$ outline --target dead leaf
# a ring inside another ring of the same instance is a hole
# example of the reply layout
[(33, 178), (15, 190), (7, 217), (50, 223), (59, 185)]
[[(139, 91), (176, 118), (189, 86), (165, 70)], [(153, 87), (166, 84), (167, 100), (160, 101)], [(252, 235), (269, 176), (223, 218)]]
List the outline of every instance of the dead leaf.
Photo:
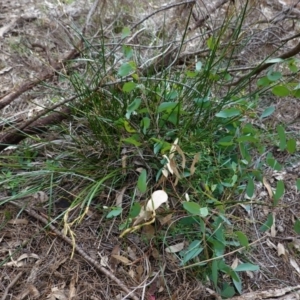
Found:
[(123, 256), (119, 255), (112, 255), (112, 257), (116, 259), (122, 263), (126, 265), (132, 264), (131, 263), (131, 261), (127, 258)]
[(263, 183), (267, 190), (270, 198), (272, 200), (273, 198), (273, 194), (272, 189), (270, 185), (265, 177), (263, 177)]
[(276, 224), (275, 226), (276, 222), (276, 214), (277, 213), (273, 212), (273, 224), (272, 224), (270, 229), (271, 233), (271, 236), (274, 237), (276, 236), (276, 226), (275, 228)]
[(176, 149), (177, 151), (180, 155), (182, 159), (182, 164), (181, 162), (182, 168), (183, 169), (185, 169), (186, 164), (186, 160), (184, 152), (182, 150), (179, 145), (176, 145)]
[(156, 248), (152, 248), (152, 250), (151, 254), (154, 259), (158, 259), (160, 257), (160, 253), (159, 252)]
[(137, 258), (136, 251), (135, 251), (130, 247), (128, 245), (127, 250), (128, 257), (132, 260), (136, 260)]
[(236, 257), (231, 265), (231, 268), (234, 269), (239, 265), (239, 259)]
[(137, 278), (136, 278), (138, 282), (141, 282), (142, 274), (143, 276), (144, 269), (142, 265), (138, 265), (136, 269), (137, 274)]
[(290, 258), (290, 263), (294, 269), (298, 272), (299, 275), (300, 273), (300, 269), (295, 259), (291, 257)]
[(285, 248), (283, 244), (279, 243), (277, 245), (277, 252), (278, 256), (285, 255)]
[(127, 188), (127, 186), (123, 187), (121, 191), (117, 192), (116, 199), (116, 206), (118, 207), (122, 207), (123, 200), (124, 194)]
[(34, 285), (30, 284), (29, 283), (28, 288), (29, 292), (33, 299), (38, 299), (40, 297), (40, 293)]
[(131, 268), (128, 272), (129, 276), (134, 279), (136, 277), (135, 274), (134, 270), (132, 269)]
[(159, 217), (158, 219), (161, 225), (170, 224), (170, 223), (172, 219), (173, 214), (169, 214), (163, 217)]
[(28, 224), (28, 220), (26, 219), (13, 219), (9, 221), (8, 220), (8, 224), (17, 225), (26, 225)]
[(69, 291), (69, 295), (68, 300), (70, 300), (76, 296), (76, 286), (75, 288), (76, 282), (76, 275), (73, 275), (71, 280), (70, 282)]
[(161, 204), (165, 203), (168, 200), (168, 196), (166, 192), (162, 190), (158, 190), (154, 192), (153, 192), (151, 196), (151, 197), (150, 201), (149, 199), (146, 205), (146, 211), (154, 211), (161, 206)]
[(123, 155), (121, 159), (122, 169), (122, 173), (125, 174), (126, 174), (127, 162), (127, 155)]
[(154, 226), (150, 225), (146, 225), (144, 226), (143, 227), (143, 231), (142, 229), (143, 234), (148, 240), (152, 239), (155, 235), (155, 230)]
[(166, 249), (164, 250), (168, 253), (175, 253), (181, 251), (184, 247), (184, 242), (182, 242), (177, 244), (167, 247), (168, 248), (164, 248)]
[(110, 265), (112, 270), (115, 271), (119, 263), (119, 262), (115, 257), (114, 259), (113, 255), (119, 255), (120, 253), (120, 245), (118, 244), (116, 245), (115, 245), (111, 253), (110, 261)]
[(190, 168), (190, 174), (192, 175), (194, 174), (196, 169), (195, 166), (198, 161), (199, 161), (200, 157), (200, 153), (196, 153), (194, 156), (194, 158)]

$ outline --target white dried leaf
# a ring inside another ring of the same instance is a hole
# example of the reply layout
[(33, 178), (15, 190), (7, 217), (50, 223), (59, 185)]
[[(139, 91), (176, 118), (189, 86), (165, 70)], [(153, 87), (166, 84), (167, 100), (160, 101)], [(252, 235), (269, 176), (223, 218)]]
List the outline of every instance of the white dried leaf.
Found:
[(168, 198), (168, 196), (166, 192), (162, 190), (158, 190), (154, 192), (153, 192), (150, 200), (148, 200), (146, 207), (146, 211), (154, 211), (158, 208), (164, 203), (167, 202)]
[(300, 269), (297, 263), (294, 258), (291, 257), (290, 259), (290, 263), (299, 274), (300, 274)]
[(279, 243), (277, 245), (277, 252), (278, 256), (285, 255), (285, 249), (283, 244)]
[(175, 253), (181, 251), (184, 247), (184, 242), (179, 243), (168, 247), (164, 250), (168, 253)]

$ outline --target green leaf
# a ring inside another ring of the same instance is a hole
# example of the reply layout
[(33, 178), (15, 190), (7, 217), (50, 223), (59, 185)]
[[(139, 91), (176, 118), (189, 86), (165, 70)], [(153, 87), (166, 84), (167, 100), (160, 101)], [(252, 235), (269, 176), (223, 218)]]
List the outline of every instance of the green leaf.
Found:
[(279, 146), (279, 148), (282, 152), (286, 147), (286, 139), (285, 128), (281, 125), (277, 125), (277, 130), (280, 141)]
[(280, 179), (277, 183), (276, 190), (274, 196), (274, 205), (278, 205), (277, 204), (280, 198), (284, 195), (285, 191), (285, 189), (284, 182), (281, 180)]
[(271, 71), (268, 72), (267, 77), (269, 80), (273, 82), (279, 80), (282, 76), (283, 75), (279, 72), (271, 70)]
[(183, 206), (185, 210), (192, 214), (199, 214), (201, 208), (199, 204), (198, 203), (185, 201), (184, 203), (183, 201)]
[(300, 232), (300, 220), (296, 220), (295, 224), (294, 225), (294, 229), (295, 231), (299, 236)]
[(221, 292), (222, 299), (223, 298), (230, 298), (234, 296), (235, 294), (235, 289), (227, 283), (225, 283)]
[(141, 122), (141, 126), (143, 127), (143, 134), (146, 134), (148, 129), (150, 126), (150, 118), (148, 117), (144, 117)]
[(249, 178), (248, 183), (246, 189), (246, 193), (249, 198), (252, 198), (254, 194), (255, 187), (253, 178)]
[(240, 110), (239, 110), (235, 108), (228, 108), (230, 109), (226, 109), (216, 114), (217, 117), (224, 118), (231, 118), (237, 116), (241, 114)]
[(217, 142), (219, 145), (226, 146), (224, 147), (230, 146), (234, 144), (233, 140), (234, 136), (226, 136), (222, 138)]
[(124, 141), (126, 143), (131, 144), (138, 147), (142, 145), (143, 144), (136, 139), (139, 137), (135, 136), (131, 136), (131, 137), (124, 139), (121, 140)]
[(127, 119), (130, 119), (131, 114), (137, 109), (138, 109), (141, 104), (141, 98), (136, 98), (133, 102), (128, 105), (126, 115), (125, 115)]
[(235, 232), (239, 241), (241, 245), (241, 246), (248, 247), (249, 243), (247, 236), (242, 232), (240, 231), (236, 231), (238, 232)]
[(164, 102), (160, 104), (157, 109), (157, 112), (161, 112), (169, 110), (169, 111), (174, 109), (177, 105), (178, 107), (178, 103), (174, 102)]
[(246, 142), (253, 143), (257, 143), (259, 142), (258, 139), (252, 136), (241, 136), (235, 140), (238, 142)]
[(122, 48), (124, 56), (128, 59), (129, 59), (133, 56), (133, 52), (132, 47), (126, 45), (122, 45)]
[(138, 216), (141, 210), (141, 206), (138, 202), (134, 202), (130, 210), (129, 214), (129, 218), (134, 218)]
[(279, 85), (277, 86), (276, 86), (272, 88), (272, 92), (274, 95), (282, 97), (287, 96), (290, 94), (290, 90), (285, 86), (283, 85)]
[(278, 171), (282, 170), (282, 166), (273, 158), (272, 157), (268, 157), (266, 160), (267, 164), (272, 168), (277, 171)]
[(203, 250), (204, 249), (200, 246), (202, 241), (196, 240), (190, 244), (188, 248), (184, 253), (184, 255), (183, 260), (181, 264), (183, 265), (187, 263), (190, 260), (198, 256)]
[(260, 117), (260, 118), (264, 118), (269, 116), (273, 114), (275, 110), (275, 106), (271, 106), (265, 109)]
[(125, 63), (121, 65), (118, 71), (118, 75), (122, 77), (126, 76), (128, 75), (136, 69), (133, 63), (128, 63), (130, 62), (126, 63)]
[(205, 218), (209, 213), (208, 208), (207, 207), (204, 207), (200, 208), (199, 214), (200, 216)]
[(298, 191), (300, 191), (300, 179), (299, 177), (296, 181), (296, 186)]
[(296, 140), (294, 139), (289, 139), (287, 142), (287, 151), (291, 154), (295, 153), (296, 149)]
[(263, 77), (259, 79), (257, 83), (258, 87), (263, 86), (261, 87), (266, 87), (270, 85), (271, 81), (266, 77)]
[(267, 219), (260, 228), (259, 230), (262, 232), (264, 232), (270, 229), (273, 224), (273, 218), (272, 214), (269, 214)]
[(130, 92), (136, 88), (137, 84), (133, 82), (126, 82), (123, 86), (122, 91), (125, 92), (129, 93)]
[(147, 173), (145, 169), (143, 169), (139, 176), (137, 184), (137, 186), (140, 191), (140, 192), (145, 193), (147, 189)]
[(106, 218), (112, 218), (117, 216), (121, 214), (122, 212), (122, 208), (120, 207), (116, 207), (114, 208), (107, 214)]
[(242, 294), (242, 282), (238, 274), (234, 271), (231, 273), (231, 277), (233, 281), (235, 287), (239, 294)]
[(257, 271), (259, 270), (259, 266), (258, 265), (254, 265), (250, 263), (242, 263), (244, 264), (240, 264), (233, 270), (237, 272), (242, 271)]
[(120, 37), (124, 38), (128, 37), (131, 33), (130, 28), (128, 27), (124, 27), (122, 30), (122, 36)]
[(212, 263), (211, 270), (212, 281), (213, 281), (215, 287), (217, 287), (218, 279), (218, 262), (215, 258)]

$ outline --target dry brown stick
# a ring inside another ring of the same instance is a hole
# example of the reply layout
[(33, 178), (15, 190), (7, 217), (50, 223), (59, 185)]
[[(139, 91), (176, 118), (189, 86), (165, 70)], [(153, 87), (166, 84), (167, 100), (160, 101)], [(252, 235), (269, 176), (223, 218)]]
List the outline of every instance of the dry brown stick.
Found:
[[(127, 286), (119, 279), (108, 269), (107, 269), (100, 265), (97, 261), (93, 259), (80, 247), (76, 244), (75, 244), (74, 248), (85, 260), (92, 264), (95, 268), (115, 282), (123, 291), (127, 293), (127, 297), (129, 297), (134, 300), (139, 300), (139, 299), (135, 294), (134, 292), (129, 290)], [(37, 213), (32, 209), (28, 207), (24, 210), (32, 217), (33, 217), (41, 222), (46, 226), (52, 230), (58, 236), (62, 239), (68, 244), (72, 247), (73, 247), (73, 243), (71, 239), (70, 238), (66, 236), (53, 225), (52, 226), (51, 222)], [(14, 201), (10, 201), (10, 204), (11, 203), (19, 208), (24, 208), (22, 205)]]
[(219, 0), (219, 1), (215, 3), (215, 6), (208, 10), (206, 15), (199, 19), (196, 23), (192, 29), (193, 32), (196, 28), (197, 28), (201, 26), (208, 18), (209, 20), (210, 15), (213, 13), (220, 7), (230, 1), (228, 0)]
[(9, 291), (19, 279), (22, 276), (23, 272), (19, 272), (12, 281), (7, 287), (5, 290), (3, 295), (2, 296), (1, 300), (5, 300)]
[[(243, 81), (248, 79), (249, 80), (254, 76), (256, 76), (264, 70), (271, 66), (275, 64), (276, 63), (267, 63), (260, 65), (258, 68), (251, 72), (241, 77), (235, 81), (231, 83), (227, 84), (224, 85), (227, 86), (235, 86), (239, 84)], [(276, 58), (285, 59), (290, 58), (294, 56), (300, 52), (300, 41), (295, 47), (279, 56)]]

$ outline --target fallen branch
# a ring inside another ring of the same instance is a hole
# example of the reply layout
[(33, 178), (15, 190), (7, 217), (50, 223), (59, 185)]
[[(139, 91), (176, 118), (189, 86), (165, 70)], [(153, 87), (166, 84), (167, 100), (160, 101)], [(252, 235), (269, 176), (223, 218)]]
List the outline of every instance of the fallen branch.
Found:
[[(275, 64), (276, 63), (264, 63), (266, 64), (262, 64), (257, 68), (253, 71), (241, 77), (235, 81), (231, 83), (227, 84), (224, 85), (226, 86), (235, 86), (241, 83), (242, 81), (247, 80), (251, 80), (252, 77), (256, 76), (264, 70)], [(275, 58), (286, 59), (290, 58), (292, 57), (299, 53), (300, 53), (300, 41), (295, 47), (288, 51), (277, 57)]]

